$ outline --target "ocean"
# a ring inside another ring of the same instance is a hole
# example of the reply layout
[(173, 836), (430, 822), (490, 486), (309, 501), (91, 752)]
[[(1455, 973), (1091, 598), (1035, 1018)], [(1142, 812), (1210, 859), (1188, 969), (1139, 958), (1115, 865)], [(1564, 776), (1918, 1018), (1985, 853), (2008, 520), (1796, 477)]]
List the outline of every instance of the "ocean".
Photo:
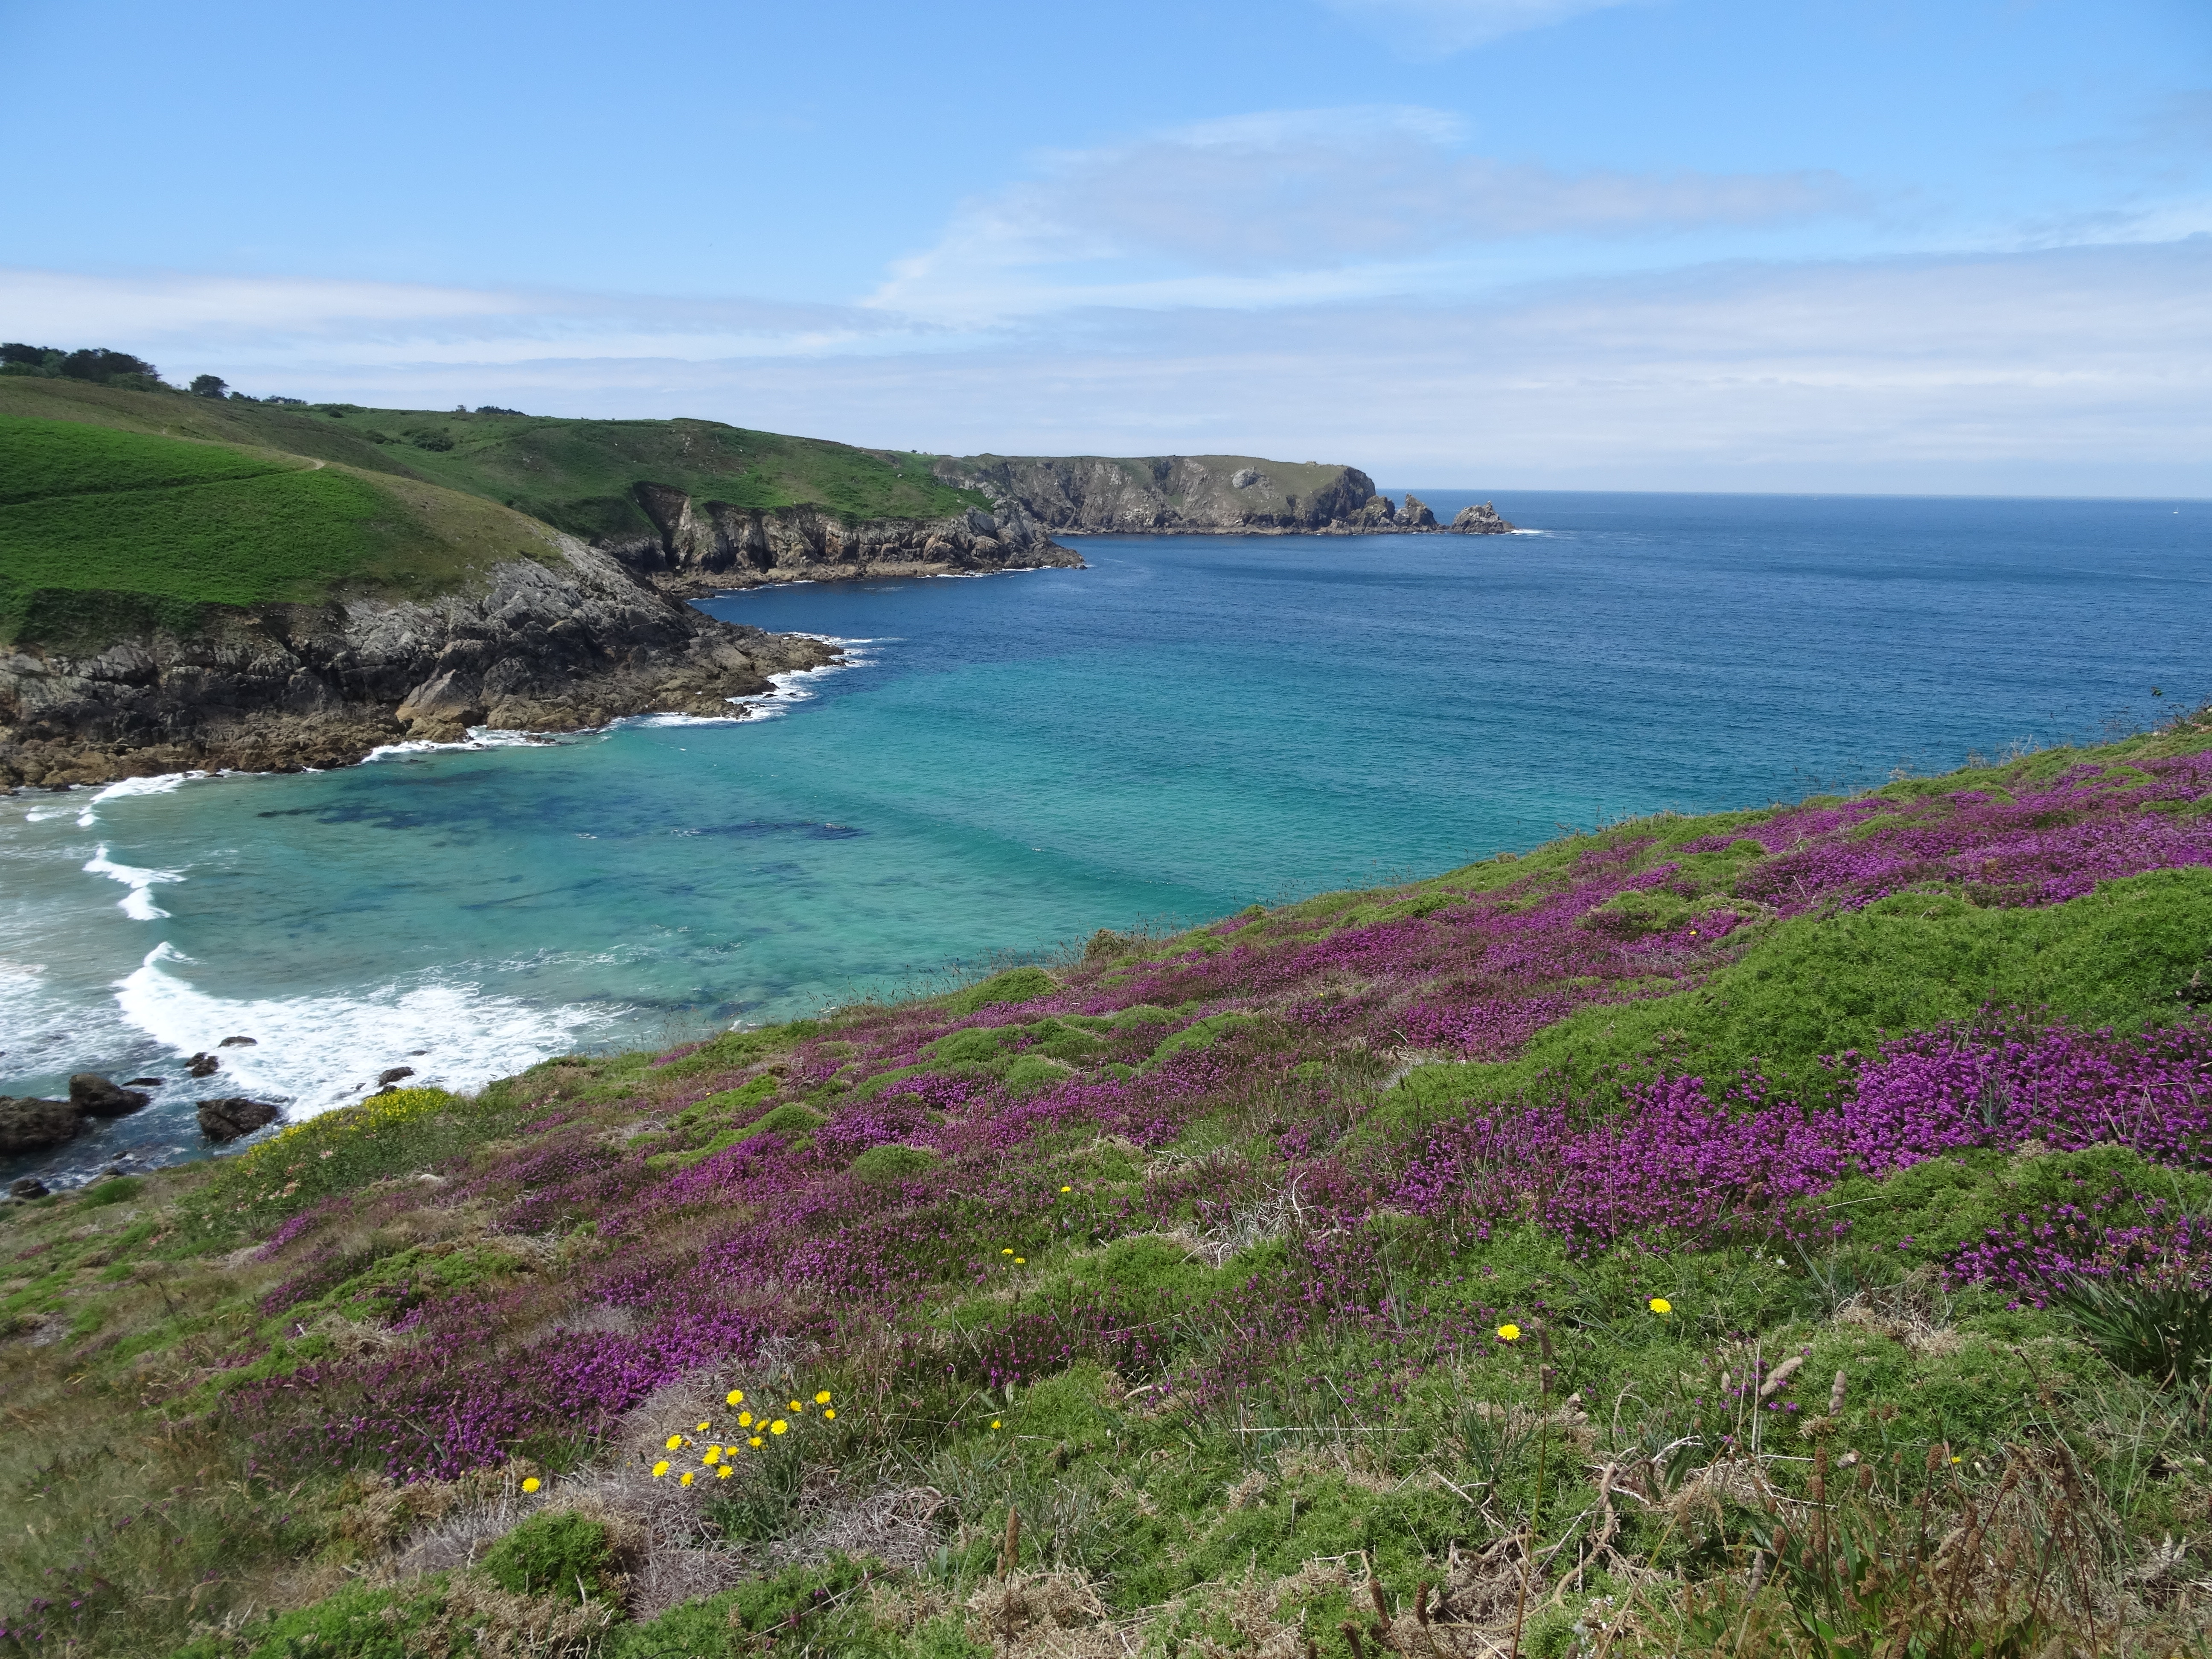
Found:
[[(1496, 504), (1528, 532), (1508, 537), (1078, 538), (1088, 570), (784, 587), (707, 601), (715, 616), (848, 641), (849, 665), (794, 678), (741, 723), (650, 720), (559, 739), (400, 750), (337, 773), (136, 781), (106, 789), (0, 796), (0, 1094), (59, 1093), (74, 1070), (167, 1079), (149, 1110), (0, 1173), (76, 1180), (114, 1164), (197, 1156), (192, 1103), (209, 1095), (258, 1094), (303, 1115), (362, 1097), (389, 1068), (464, 1091), (558, 1052), (659, 1045), (869, 995), (914, 994), (999, 962), (1078, 945), (1095, 929), (1187, 924), (1258, 902), (1426, 873), (1636, 814), (1753, 805), (2142, 727), (2212, 696), (2212, 504), (2189, 502), (1505, 493)], [(1485, 495), (1416, 489), (1443, 518)], [(213, 1078), (185, 1079), (181, 1059), (204, 1049), (222, 1060)]]

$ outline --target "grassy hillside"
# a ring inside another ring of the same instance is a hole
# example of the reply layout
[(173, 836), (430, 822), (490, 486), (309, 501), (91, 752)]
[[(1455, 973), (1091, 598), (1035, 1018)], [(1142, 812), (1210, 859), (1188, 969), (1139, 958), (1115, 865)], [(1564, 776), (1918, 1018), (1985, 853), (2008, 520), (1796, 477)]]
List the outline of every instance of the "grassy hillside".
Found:
[(837, 1653), (915, 1659), (1323, 1656), (2200, 1653), (2209, 1630), (2195, 1555), (2212, 1510), (2212, 720), (2135, 740), (1773, 811), (1636, 821), (1402, 886), (1251, 911), (1169, 939), (1103, 934), (1056, 964), (1012, 968), (956, 994), (729, 1036), (672, 1054), (553, 1062), (469, 1099), (410, 1090), (295, 1127), (234, 1158), (9, 1208), (1, 1351), (0, 1625), (25, 1651), (218, 1655)]
[(587, 539), (656, 533), (633, 493), (641, 482), (672, 486), (699, 498), (757, 509), (814, 503), (848, 518), (936, 517), (989, 503), (981, 493), (952, 488), (931, 476), (930, 458), (739, 428), (708, 421), (572, 421), (488, 410), (477, 413), (373, 410), (349, 404), (282, 405), (111, 388), (60, 380), (0, 378), (0, 412), (108, 424), (137, 431), (264, 447), (438, 484), (499, 502)]
[[(300, 456), (90, 424), (0, 414), (0, 641), (94, 642), (146, 623), (189, 629), (206, 606), (319, 601), (335, 592), (364, 591), (426, 595), (466, 580), (471, 573), (504, 559), (545, 554), (544, 536), (514, 514), (448, 490)], [(105, 395), (158, 407), (176, 400), (140, 392)], [(1, 389), (55, 383), (0, 380)]]

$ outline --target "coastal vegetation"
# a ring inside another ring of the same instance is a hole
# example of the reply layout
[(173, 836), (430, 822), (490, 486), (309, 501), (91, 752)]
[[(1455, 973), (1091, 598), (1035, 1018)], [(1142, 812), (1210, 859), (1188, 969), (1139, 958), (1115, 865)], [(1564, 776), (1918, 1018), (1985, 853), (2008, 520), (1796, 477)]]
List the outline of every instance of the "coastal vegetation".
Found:
[(1171, 938), (1118, 933), (920, 1001), (854, 1006), (654, 1054), (562, 1058), (469, 1097), (398, 1089), (261, 1139), (240, 1155), (8, 1206), (0, 1464), (0, 1642), (33, 1653), (803, 1655), (1472, 1659), (1487, 1654), (2177, 1654), (2205, 1647), (2212, 1435), (2212, 718), (2141, 737), (1754, 811), (1637, 819), (1408, 884), (1249, 910)]
[[(264, 448), (176, 439), (84, 422), (0, 416), (0, 641), (95, 642), (153, 624), (185, 632), (197, 626), (204, 607), (320, 602), (340, 592), (372, 592), (418, 597), (451, 588), (503, 558), (541, 556), (550, 550), (542, 535), (514, 514), (449, 490)], [(145, 393), (112, 394), (145, 403)]]

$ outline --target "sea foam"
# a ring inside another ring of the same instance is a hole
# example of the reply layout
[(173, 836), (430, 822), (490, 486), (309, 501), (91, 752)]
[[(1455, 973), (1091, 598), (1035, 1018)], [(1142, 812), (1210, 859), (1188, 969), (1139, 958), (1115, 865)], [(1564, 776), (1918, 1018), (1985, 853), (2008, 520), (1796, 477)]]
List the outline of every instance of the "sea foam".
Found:
[[(137, 969), (115, 984), (116, 1003), (125, 1022), (178, 1054), (221, 1051), (224, 1091), (283, 1098), (295, 1119), (360, 1100), (375, 1090), (380, 1073), (403, 1064), (415, 1068), (408, 1084), (470, 1091), (576, 1047), (578, 1034), (617, 1020), (624, 1011), (617, 1007), (533, 1006), (516, 998), (484, 994), (477, 985), (425, 975), (347, 994), (231, 999), (210, 994), (176, 970), (198, 965), (165, 942), (149, 952)], [(221, 1049), (223, 1038), (252, 1036), (254, 1045)]]
[(103, 876), (125, 884), (131, 890), (118, 902), (127, 916), (138, 921), (153, 921), (167, 918), (170, 914), (155, 904), (150, 890), (156, 885), (181, 883), (186, 878), (180, 873), (171, 871), (143, 868), (116, 863), (108, 859), (106, 843), (100, 843), (94, 857), (82, 866), (84, 872)]

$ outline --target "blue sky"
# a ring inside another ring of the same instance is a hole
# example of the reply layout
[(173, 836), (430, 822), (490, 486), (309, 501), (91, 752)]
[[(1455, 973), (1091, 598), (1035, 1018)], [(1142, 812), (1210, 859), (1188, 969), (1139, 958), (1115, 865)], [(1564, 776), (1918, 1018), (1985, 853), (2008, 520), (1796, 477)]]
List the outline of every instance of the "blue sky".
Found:
[(0, 221), (0, 336), (139, 350), (175, 377), (212, 369), (248, 391), (429, 406), (494, 402), (549, 412), (702, 416), (884, 445), (1000, 453), (1237, 451), (1356, 462), (1389, 482), (1449, 485), (2212, 495), (2212, 5), (2183, 1), (1279, 0), (1276, 4), (386, 4), (374, 8), (0, 3), (9, 211)]

